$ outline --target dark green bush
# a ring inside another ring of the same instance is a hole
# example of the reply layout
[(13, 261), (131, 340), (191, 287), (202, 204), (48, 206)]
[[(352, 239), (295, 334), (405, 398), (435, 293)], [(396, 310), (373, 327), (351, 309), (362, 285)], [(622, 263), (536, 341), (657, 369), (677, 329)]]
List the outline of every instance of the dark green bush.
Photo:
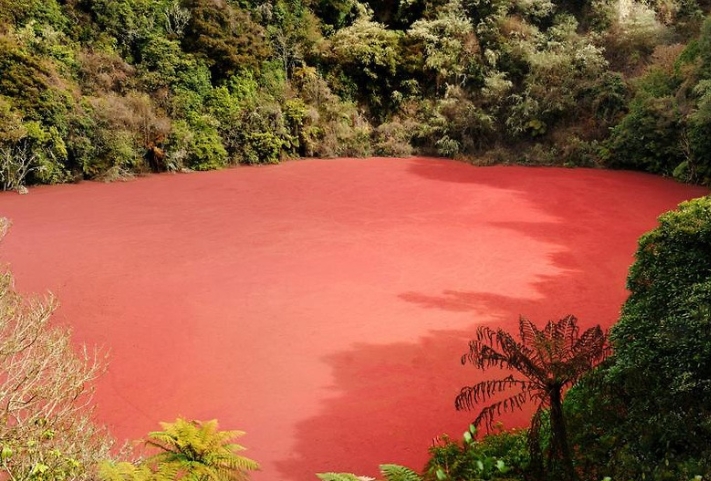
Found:
[(476, 431), (472, 426), (464, 435), (462, 441), (456, 441), (445, 435), (437, 439), (435, 443), (429, 450), (430, 458), (427, 463), (424, 475), (424, 481), (452, 481), (505, 479), (509, 480), (518, 479), (523, 479), (530, 460), (529, 455), (527, 431), (523, 430), (502, 431), (492, 434), (488, 434), (479, 440), (475, 439)]
[(706, 197), (680, 204), (678, 210), (663, 215), (657, 228), (642, 237), (628, 279), (629, 298), (623, 306), (621, 319), (610, 332), (616, 354), (596, 377), (578, 388), (566, 401), (572, 413), (571, 433), (581, 467), (606, 467), (596, 473), (619, 479), (689, 479), (695, 475), (708, 476), (711, 472), (711, 266), (711, 198)]
[(683, 117), (675, 98), (669, 97), (636, 99), (632, 104), (629, 113), (612, 130), (611, 135), (605, 146), (604, 159), (609, 167), (642, 170), (658, 174), (671, 175), (679, 164), (686, 159), (680, 142), (683, 131)]

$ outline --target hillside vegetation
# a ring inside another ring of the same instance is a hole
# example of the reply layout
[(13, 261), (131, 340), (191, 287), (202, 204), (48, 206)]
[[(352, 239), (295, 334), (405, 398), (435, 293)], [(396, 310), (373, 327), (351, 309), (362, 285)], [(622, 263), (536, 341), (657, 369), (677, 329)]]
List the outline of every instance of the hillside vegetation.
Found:
[(55, 183), (87, 179), (113, 179), (149, 171), (209, 170), (236, 164), (274, 163), (289, 157), (433, 154), (492, 162), (512, 162), (636, 168), (708, 185), (711, 178), (711, 20), (704, 18), (711, 5), (707, 0), (651, 0), (642, 4), (629, 0), (395, 0), (363, 2), (351, 0), (0, 0), (0, 187), (13, 190), (26, 183)]

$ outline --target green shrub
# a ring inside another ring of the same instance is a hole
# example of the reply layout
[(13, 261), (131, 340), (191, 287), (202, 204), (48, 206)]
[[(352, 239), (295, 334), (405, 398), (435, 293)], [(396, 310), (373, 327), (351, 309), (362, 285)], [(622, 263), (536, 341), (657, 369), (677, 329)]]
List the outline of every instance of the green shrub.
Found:
[(280, 162), (280, 154), (284, 145), (283, 139), (270, 132), (252, 132), (245, 135), (245, 144), (243, 147), (243, 153), (242, 162), (249, 164), (275, 164)]
[(445, 435), (439, 438), (429, 451), (430, 457), (425, 467), (424, 481), (434, 481), (488, 480), (495, 479), (522, 479), (529, 462), (527, 430), (517, 430), (486, 435), (480, 440), (475, 440), (476, 430), (472, 425), (468, 431), (464, 433), (462, 441), (458, 442)]
[(415, 132), (416, 128), (415, 122), (411, 120), (400, 121), (398, 118), (382, 124), (375, 129), (375, 153), (378, 155), (398, 157), (406, 157), (412, 155), (413, 151), (413, 147), (410, 143)]
[(603, 151), (603, 157), (608, 167), (641, 170), (657, 174), (671, 175), (676, 167), (686, 159), (680, 144), (683, 119), (676, 100), (672, 97), (651, 97), (635, 100), (631, 105), (630, 111), (612, 131)]
[(209, 170), (218, 169), (226, 166), (228, 157), (227, 152), (222, 144), (222, 140), (212, 122), (211, 118), (203, 116), (192, 119), (190, 123), (183, 121), (176, 122), (168, 139), (167, 150), (167, 158), (168, 170), (180, 170), (184, 168), (199, 170)]
[(622, 316), (611, 332), (615, 355), (597, 376), (586, 381), (569, 400), (571, 410), (577, 412), (571, 425), (572, 438), (583, 467), (596, 466), (607, 468), (596, 472), (617, 479), (689, 479), (695, 475), (707, 476), (711, 474), (711, 346), (711, 268), (709, 264), (711, 249), (711, 198), (705, 197), (680, 204), (679, 209), (660, 216), (660, 225), (640, 238), (635, 262), (630, 270), (627, 284), (630, 294), (622, 309)]

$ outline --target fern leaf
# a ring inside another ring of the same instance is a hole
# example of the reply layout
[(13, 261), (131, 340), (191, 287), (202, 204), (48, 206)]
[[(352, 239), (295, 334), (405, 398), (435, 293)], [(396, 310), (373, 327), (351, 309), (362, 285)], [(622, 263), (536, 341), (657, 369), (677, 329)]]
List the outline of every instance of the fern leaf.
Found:
[(380, 470), (386, 481), (422, 481), (422, 477), (413, 470), (404, 466), (393, 464), (384, 464), (380, 466)]
[(364, 476), (358, 476), (354, 474), (350, 473), (340, 473), (329, 472), (325, 473), (320, 473), (315, 475), (323, 481), (374, 481), (375, 478), (368, 477)]

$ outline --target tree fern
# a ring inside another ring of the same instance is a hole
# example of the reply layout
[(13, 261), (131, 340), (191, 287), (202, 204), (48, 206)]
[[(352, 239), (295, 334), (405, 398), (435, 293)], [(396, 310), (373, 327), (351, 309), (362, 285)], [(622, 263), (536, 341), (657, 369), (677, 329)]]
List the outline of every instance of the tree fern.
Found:
[(316, 475), (320, 480), (325, 481), (374, 481), (374, 478), (370, 477), (362, 476), (358, 476), (351, 473), (340, 473), (329, 472), (325, 473), (320, 473)]
[(147, 463), (153, 466), (157, 480), (214, 481), (224, 481), (243, 480), (248, 478), (248, 471), (259, 469), (258, 463), (237, 453), (244, 450), (244, 447), (230, 441), (245, 434), (240, 431), (220, 431), (216, 420), (204, 422), (186, 420), (179, 417), (174, 423), (160, 423), (163, 430), (149, 433), (146, 445), (159, 449), (157, 453), (147, 459)]
[(103, 481), (151, 481), (153, 474), (147, 466), (143, 465), (139, 465), (127, 462), (111, 462), (107, 461), (102, 463), (99, 467), (99, 478)]
[[(512, 335), (501, 329), (494, 330), (485, 326), (479, 327), (475, 339), (469, 342), (469, 352), (461, 357), (462, 364), (470, 363), (483, 370), (493, 367), (517, 372), (503, 378), (484, 381), (462, 388), (455, 401), (456, 410), (471, 409), (481, 403), (490, 403), (481, 409), (474, 421), (475, 426), (483, 424), (490, 428), (495, 418), (503, 413), (519, 410), (528, 401), (534, 400), (538, 404), (529, 429), (529, 440), (532, 462), (536, 463), (540, 456), (539, 436), (544, 410), (550, 409), (551, 436), (549, 452), (549, 462), (558, 459), (563, 460), (566, 477), (573, 478), (572, 463), (567, 443), (562, 407), (562, 396), (564, 391), (605, 358), (609, 351), (606, 335), (599, 326), (592, 327), (580, 335), (576, 317), (569, 315), (557, 321), (549, 321), (542, 330), (523, 317), (519, 319), (519, 343)], [(517, 390), (500, 400), (490, 401), (500, 394), (506, 393), (512, 389)]]
[(422, 477), (412, 469), (396, 464), (384, 464), (380, 466), (380, 470), (386, 481), (422, 481)]

